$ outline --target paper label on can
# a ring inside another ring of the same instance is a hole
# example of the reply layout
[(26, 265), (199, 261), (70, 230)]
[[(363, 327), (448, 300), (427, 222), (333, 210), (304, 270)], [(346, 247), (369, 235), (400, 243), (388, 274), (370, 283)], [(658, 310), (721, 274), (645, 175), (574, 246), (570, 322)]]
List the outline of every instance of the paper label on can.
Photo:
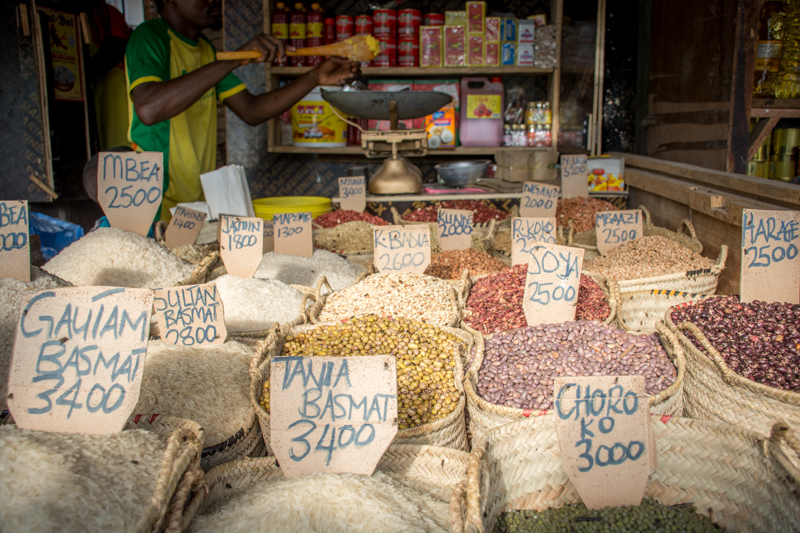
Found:
[(467, 108), (466, 119), (500, 119), (502, 111), (502, 95), (467, 95), (466, 104)]

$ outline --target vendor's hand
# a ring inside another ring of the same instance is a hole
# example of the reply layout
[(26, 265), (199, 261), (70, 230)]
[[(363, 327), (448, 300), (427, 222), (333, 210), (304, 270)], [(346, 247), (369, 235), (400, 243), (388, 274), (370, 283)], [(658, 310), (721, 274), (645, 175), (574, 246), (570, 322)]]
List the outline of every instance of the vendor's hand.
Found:
[(356, 77), (360, 74), (360, 64), (345, 58), (337, 57), (330, 57), (314, 69), (317, 71), (319, 85), (342, 85), (349, 79)]
[(276, 58), (283, 58), (286, 50), (294, 51), (295, 47), (284, 45), (284, 41), (262, 33), (258, 35), (250, 41), (238, 49), (239, 51), (252, 50), (257, 51), (262, 53), (262, 57), (258, 59), (242, 60), (240, 64), (245, 65), (250, 63), (265, 62), (271, 62)]

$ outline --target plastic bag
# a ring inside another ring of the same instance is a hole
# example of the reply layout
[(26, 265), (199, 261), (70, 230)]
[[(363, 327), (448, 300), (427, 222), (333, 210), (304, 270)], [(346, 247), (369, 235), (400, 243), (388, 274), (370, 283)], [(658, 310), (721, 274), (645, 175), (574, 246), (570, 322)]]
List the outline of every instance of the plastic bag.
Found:
[(79, 239), (84, 236), (84, 231), (81, 226), (59, 219), (39, 213), (29, 212), (29, 227), (32, 234), (39, 235), (41, 243), (41, 250), (44, 258), (47, 262), (68, 246)]
[(504, 119), (506, 124), (524, 124), (525, 120), (525, 113), (527, 102), (526, 94), (524, 88), (519, 86), (511, 86), (506, 93), (506, 107), (504, 113)]

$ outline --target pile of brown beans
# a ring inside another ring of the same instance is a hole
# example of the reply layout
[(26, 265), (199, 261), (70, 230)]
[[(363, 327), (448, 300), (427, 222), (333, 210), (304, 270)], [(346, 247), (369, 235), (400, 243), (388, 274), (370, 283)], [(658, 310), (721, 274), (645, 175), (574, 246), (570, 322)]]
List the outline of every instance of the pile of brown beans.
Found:
[(610, 279), (619, 281), (639, 279), (711, 268), (714, 264), (714, 260), (705, 257), (683, 246), (677, 242), (658, 235), (644, 237), (638, 240), (624, 243), (604, 256), (596, 257), (586, 268), (604, 275)]
[(453, 250), (440, 252), (432, 255), (430, 264), (424, 274), (444, 279), (456, 280), (460, 278), (464, 270), (468, 269), (471, 276), (478, 276), (498, 272), (507, 268), (503, 262), (482, 251), (470, 248), (465, 250)]
[(473, 212), (473, 224), (480, 224), (487, 223), (492, 219), (499, 221), (509, 217), (510, 213), (496, 209), (476, 200), (452, 200), (430, 205), (423, 208), (417, 209), (408, 214), (403, 216), (404, 220), (420, 222), (437, 222), (438, 218), (437, 212), (440, 208), (449, 209), (469, 210)]
[[(754, 301), (750, 303), (740, 303), (737, 295), (710, 299), (672, 311), (671, 318), (676, 325), (689, 320), (699, 328), (733, 371), (746, 378), (765, 385), (789, 391), (800, 392), (800, 305)], [(688, 332), (684, 332), (701, 352), (706, 352), (701, 344)]]
[(346, 222), (359, 221), (367, 222), (373, 225), (389, 225), (390, 223), (379, 217), (368, 213), (349, 210), (340, 210), (335, 211), (318, 216), (312, 221), (317, 225), (324, 228), (331, 228)]
[(657, 335), (636, 335), (594, 322), (579, 321), (517, 329), (486, 338), (484, 359), (478, 373), (477, 392), (485, 400), (494, 404), (523, 409), (551, 409), (553, 405), (553, 391), (554, 379), (559, 376), (626, 375), (644, 375), (646, 382), (645, 391), (652, 396), (673, 384), (677, 376), (677, 370), (661, 344)]
[[(527, 265), (519, 264), (501, 271), (497, 274), (478, 279), (471, 289), (463, 315), (464, 322), (472, 328), (484, 334), (495, 333), (523, 327), (527, 325), (522, 305), (524, 293), (524, 285), (527, 274)], [(576, 315), (576, 320), (605, 320), (610, 315), (610, 307), (602, 290), (592, 278), (582, 274), (578, 296)]]
[(581, 197), (576, 197), (567, 199), (559, 199), (557, 205), (556, 217), (558, 226), (568, 226), (568, 219), (572, 219), (574, 223), (574, 231), (579, 233), (588, 231), (595, 227), (595, 216), (597, 212), (617, 210), (619, 209), (609, 202), (595, 198)]

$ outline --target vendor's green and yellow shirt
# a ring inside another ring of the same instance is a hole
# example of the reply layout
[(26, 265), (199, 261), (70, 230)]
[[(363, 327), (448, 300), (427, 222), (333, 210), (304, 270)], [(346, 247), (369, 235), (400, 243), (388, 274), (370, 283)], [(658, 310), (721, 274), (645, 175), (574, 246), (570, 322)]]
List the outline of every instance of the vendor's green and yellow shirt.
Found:
[(245, 85), (232, 72), (184, 112), (174, 117), (151, 126), (144, 125), (136, 114), (130, 94), (131, 90), (142, 83), (167, 81), (191, 72), (215, 60), (215, 48), (203, 35), (199, 41), (193, 41), (180, 34), (162, 19), (154, 19), (141, 24), (133, 33), (127, 45), (125, 57), (130, 122), (128, 135), (135, 149), (146, 151), (156, 151), (164, 153), (164, 196), (161, 213), (161, 219), (169, 220), (170, 216), (168, 209), (178, 203), (203, 200), (203, 193), (199, 175), (216, 169), (216, 137), (217, 115), (215, 98), (220, 101), (245, 89)]

